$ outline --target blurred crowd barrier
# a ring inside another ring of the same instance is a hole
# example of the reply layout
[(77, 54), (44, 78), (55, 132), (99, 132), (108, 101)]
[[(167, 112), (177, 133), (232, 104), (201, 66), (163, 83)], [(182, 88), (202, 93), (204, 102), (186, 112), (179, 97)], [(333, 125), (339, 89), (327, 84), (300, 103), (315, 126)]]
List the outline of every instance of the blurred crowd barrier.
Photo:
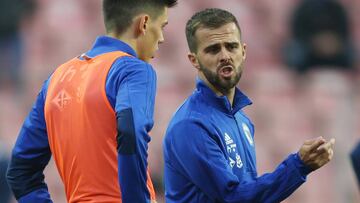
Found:
[[(328, 32), (320, 34), (309, 42), (315, 44), (320, 52), (329, 56), (347, 46), (345, 55), (351, 63), (333, 63), (328, 61), (307, 65), (306, 69), (290, 59), (297, 59), (301, 56), (292, 42), (296, 41), (294, 26), (295, 14), (304, 1), (298, 0), (289, 1), (285, 0), (228, 0), (224, 1), (214, 0), (185, 0), (179, 2), (178, 6), (169, 12), (169, 24), (165, 29), (165, 43), (161, 45), (153, 64), (158, 74), (158, 88), (155, 111), (155, 126), (151, 133), (152, 137), (149, 152), (149, 161), (154, 184), (156, 188), (159, 202), (163, 202), (163, 180), (162, 139), (169, 120), (176, 109), (193, 90), (195, 83), (196, 71), (187, 60), (187, 46), (184, 32), (186, 21), (197, 11), (211, 7), (227, 9), (237, 17), (242, 30), (242, 39), (247, 45), (247, 59), (244, 72), (239, 87), (253, 100), (253, 104), (245, 109), (255, 125), (255, 134), (258, 170), (259, 174), (272, 171), (289, 153), (296, 152), (304, 140), (323, 135), (327, 139), (336, 138), (335, 155), (333, 161), (328, 165), (310, 175), (306, 183), (284, 202), (289, 203), (353, 203), (360, 202), (360, 194), (355, 175), (351, 167), (349, 156), (350, 151), (360, 139), (360, 66), (359, 53), (355, 50), (360, 48), (360, 0), (338, 0), (345, 14), (346, 24), (340, 30), (346, 29), (346, 41), (338, 40)], [(84, 52), (90, 48), (96, 36), (105, 34), (101, 12), (101, 1), (95, 0), (35, 0), (16, 11), (28, 14), (19, 16), (13, 36), (17, 36), (13, 45), (5, 45), (10, 39), (0, 36), (0, 55), (8, 54), (6, 59), (0, 57), (1, 73), (5, 77), (0, 77), (0, 157), (6, 161), (22, 124), (44, 80), (62, 63)], [(46, 170), (46, 180), (54, 202), (66, 202), (64, 190), (55, 166), (52, 160)], [(12, 56), (7, 51), (9, 46), (15, 47)], [(0, 184), (6, 182), (0, 173)], [(319, 18), (307, 18), (305, 22), (315, 20)], [(0, 194), (5, 194), (6, 190), (1, 189)], [(7, 62), (10, 56), (14, 62)], [(8, 69), (16, 63), (16, 68)]]

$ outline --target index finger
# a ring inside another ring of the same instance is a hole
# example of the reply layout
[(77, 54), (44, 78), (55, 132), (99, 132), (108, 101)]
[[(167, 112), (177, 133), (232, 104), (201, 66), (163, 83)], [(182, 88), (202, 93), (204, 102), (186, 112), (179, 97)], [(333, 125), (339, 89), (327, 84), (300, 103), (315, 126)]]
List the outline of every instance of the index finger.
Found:
[(309, 151), (313, 151), (317, 149), (317, 148), (325, 143), (325, 140), (322, 138), (321, 138), (317, 140), (310, 145), (309, 150)]
[(329, 150), (327, 149), (333, 148), (333, 147), (335, 143), (335, 139), (333, 137), (330, 141), (320, 146), (319, 147), (317, 150), (318, 151), (325, 150)]

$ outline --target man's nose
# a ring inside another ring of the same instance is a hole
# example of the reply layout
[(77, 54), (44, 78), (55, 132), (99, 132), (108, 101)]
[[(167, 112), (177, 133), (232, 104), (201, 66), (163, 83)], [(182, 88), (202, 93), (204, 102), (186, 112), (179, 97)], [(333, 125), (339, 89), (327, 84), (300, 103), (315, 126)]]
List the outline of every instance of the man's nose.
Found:
[(164, 40), (164, 35), (162, 33), (159, 39), (158, 44), (162, 44), (163, 43), (165, 39)]
[(229, 62), (231, 58), (229, 52), (224, 48), (223, 48), (220, 53), (220, 62), (223, 63)]

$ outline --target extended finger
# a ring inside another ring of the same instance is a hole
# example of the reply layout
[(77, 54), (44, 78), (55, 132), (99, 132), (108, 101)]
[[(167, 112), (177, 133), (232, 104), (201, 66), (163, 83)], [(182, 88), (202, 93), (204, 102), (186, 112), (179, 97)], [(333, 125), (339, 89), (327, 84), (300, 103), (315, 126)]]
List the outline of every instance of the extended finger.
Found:
[(329, 149), (329, 159), (331, 160), (334, 154), (333, 149)]
[(333, 152), (332, 148), (322, 148), (320, 149), (319, 149), (315, 151), (312, 152), (309, 156), (309, 160), (314, 160), (318, 158), (319, 157), (331, 157), (333, 156)]
[(321, 136), (311, 139), (305, 140), (304, 144), (309, 145), (311, 145), (318, 140), (325, 139)]
[(309, 151), (313, 151), (317, 149), (317, 148), (325, 143), (325, 139), (321, 137), (319, 138), (312, 143), (309, 148)]
[(316, 151), (322, 152), (320, 151), (327, 150), (333, 148), (333, 147), (335, 143), (335, 139), (332, 138), (330, 141), (325, 143), (318, 147)]

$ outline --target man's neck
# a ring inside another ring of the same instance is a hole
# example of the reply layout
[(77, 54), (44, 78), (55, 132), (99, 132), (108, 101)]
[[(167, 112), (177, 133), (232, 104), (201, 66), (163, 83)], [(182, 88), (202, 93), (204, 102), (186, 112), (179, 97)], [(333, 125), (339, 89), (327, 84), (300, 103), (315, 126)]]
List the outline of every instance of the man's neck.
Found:
[(231, 105), (232, 108), (233, 106), (233, 104), (235, 92), (235, 88), (236, 87), (232, 88), (229, 90), (225, 92), (221, 93), (221, 95), (223, 95), (227, 97)]
[(120, 40), (127, 44), (134, 50), (135, 50), (136, 54), (138, 54), (137, 49), (136, 42), (133, 38), (129, 37), (127, 33), (126, 33), (122, 35), (117, 35), (113, 33), (108, 33), (107, 36)]
[(231, 105), (232, 108), (233, 104), (235, 92), (235, 87), (232, 88), (226, 91), (222, 90), (221, 90), (218, 88), (217, 88), (211, 84), (208, 80), (201, 78), (212, 91), (218, 96), (226, 96), (228, 99)]

